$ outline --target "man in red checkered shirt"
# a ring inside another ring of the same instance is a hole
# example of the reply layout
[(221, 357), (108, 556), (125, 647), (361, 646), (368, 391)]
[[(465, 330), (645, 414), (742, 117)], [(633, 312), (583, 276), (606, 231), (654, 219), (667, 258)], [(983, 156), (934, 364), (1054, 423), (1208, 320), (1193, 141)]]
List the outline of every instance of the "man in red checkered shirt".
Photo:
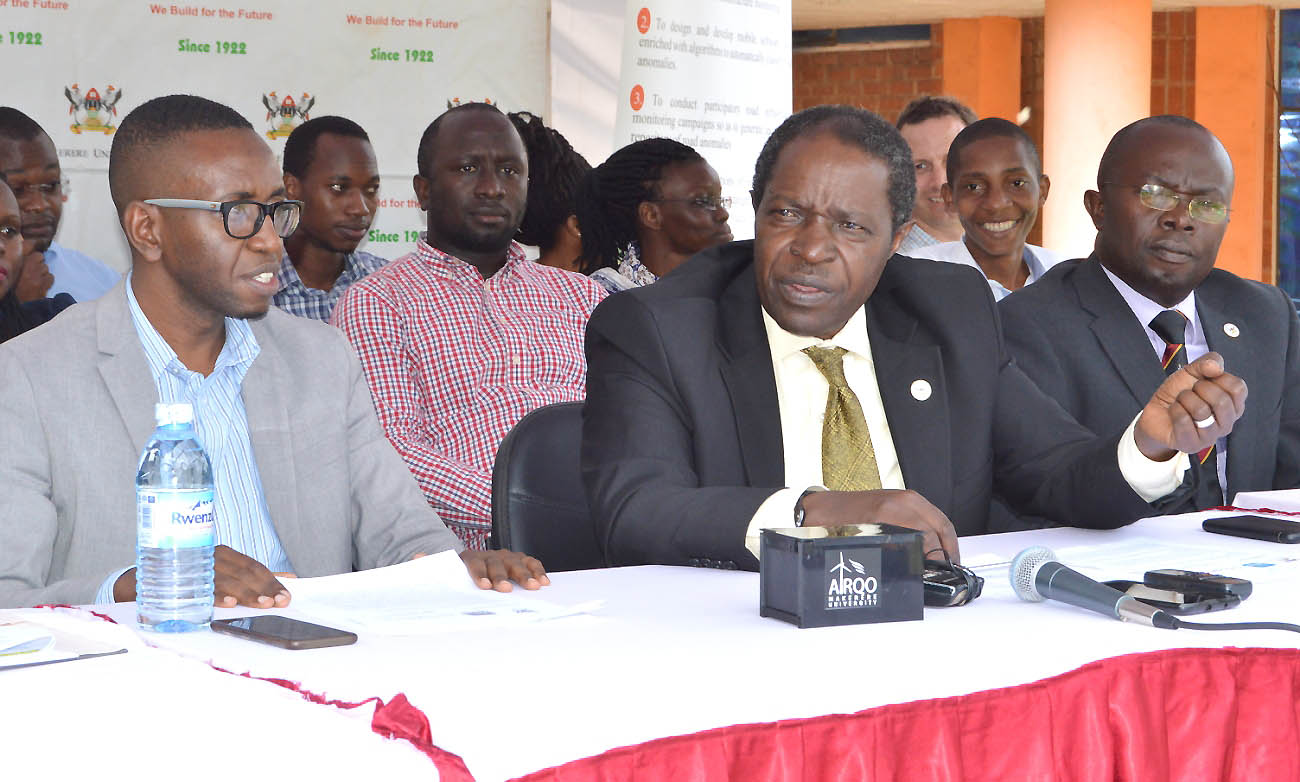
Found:
[(427, 231), (413, 253), (395, 261), (352, 286), (335, 308), (332, 322), (343, 330), (359, 354), (383, 428), (443, 520), (473, 549), (486, 549), (490, 527), (491, 472), (498, 446), (511, 427), (529, 411), (547, 404), (584, 399), (586, 368), (583, 343), (586, 322), (605, 291), (584, 276), (530, 262), (512, 239), (523, 217), (529, 167), (523, 143), (507, 117), (490, 104), (471, 103), (452, 108), (428, 125), (420, 142), (414, 188), (427, 217)]

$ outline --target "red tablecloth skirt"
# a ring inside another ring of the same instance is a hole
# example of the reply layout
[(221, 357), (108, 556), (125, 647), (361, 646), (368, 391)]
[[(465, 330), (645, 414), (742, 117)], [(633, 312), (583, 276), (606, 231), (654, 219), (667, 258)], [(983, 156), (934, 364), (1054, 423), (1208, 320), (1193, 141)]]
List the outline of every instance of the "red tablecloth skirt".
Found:
[(845, 781), (1056, 780), (1075, 782), (1112, 782), (1118, 780), (1248, 780), (1264, 782), (1300, 782), (1300, 651), (1280, 649), (1183, 649), (1111, 658), (1037, 683), (955, 697), (886, 706), (851, 714), (729, 727), (622, 748), (522, 777), (529, 782), (685, 782), (703, 780)]

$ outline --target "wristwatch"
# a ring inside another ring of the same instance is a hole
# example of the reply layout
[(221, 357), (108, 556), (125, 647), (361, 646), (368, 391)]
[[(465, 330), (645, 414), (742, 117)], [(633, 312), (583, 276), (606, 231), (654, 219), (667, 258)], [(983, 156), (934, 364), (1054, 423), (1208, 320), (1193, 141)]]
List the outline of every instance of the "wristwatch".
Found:
[(828, 491), (827, 487), (818, 485), (808, 487), (799, 497), (794, 506), (793, 519), (795, 528), (804, 526), (806, 511), (803, 505), (804, 499), (809, 495), (816, 492)]

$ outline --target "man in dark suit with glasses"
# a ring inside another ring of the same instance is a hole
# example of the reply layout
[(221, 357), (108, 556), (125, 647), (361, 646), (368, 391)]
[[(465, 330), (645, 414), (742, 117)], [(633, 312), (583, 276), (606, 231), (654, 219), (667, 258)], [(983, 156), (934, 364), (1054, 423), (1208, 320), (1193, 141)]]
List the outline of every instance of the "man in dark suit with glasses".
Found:
[(1210, 130), (1180, 115), (1142, 119), (1117, 132), (1099, 163), (1098, 189), (1085, 194), (1085, 204), (1098, 230), (1094, 253), (1088, 258), (1061, 263), (1038, 281), (1001, 301), (1000, 312), (1009, 350), (1025, 373), (1083, 424), (1101, 436), (1121, 431), (1163, 379), (1210, 350), (1223, 356), (1226, 369), (1246, 381), (1250, 400), (1231, 432), (1211, 447), (1191, 455), (1181, 499), (1163, 508), (1172, 513), (1219, 506), (1241, 491), (1292, 488), (1300, 484), (1300, 322), (1290, 299), (1277, 287), (1243, 279), (1213, 266), (1229, 220), (1234, 173), (1227, 151)]

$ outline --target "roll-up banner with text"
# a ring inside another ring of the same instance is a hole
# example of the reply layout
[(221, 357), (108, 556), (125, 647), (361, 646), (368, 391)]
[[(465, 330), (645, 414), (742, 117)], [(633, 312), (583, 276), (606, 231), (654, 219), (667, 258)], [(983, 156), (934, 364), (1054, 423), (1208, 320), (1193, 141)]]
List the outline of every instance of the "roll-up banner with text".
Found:
[(0, 0), (0, 69), (4, 83), (0, 104), (17, 107), (42, 125), (54, 141), (68, 188), (57, 241), (124, 270), (130, 261), (107, 187), (107, 160), (114, 130), (128, 112), (150, 98), (173, 93), (197, 94), (227, 104), (243, 114), (265, 138), (278, 157), (291, 130), (310, 117), (335, 114), (357, 121), (371, 136), (382, 177), (380, 208), (364, 250), (390, 258), (409, 252), (424, 221), (411, 188), (419, 137), (429, 121), (455, 103), (488, 100), (505, 110), (547, 111), (547, 0), (358, 0), (350, 2), (299, 0), (181, 3), (141, 0)]
[(753, 216), (749, 195), (755, 160), (771, 131), (790, 114), (792, 90), (791, 53), (791, 0), (627, 0), (615, 148), (648, 137), (668, 137), (694, 147), (719, 173), (725, 195), (733, 198), (730, 225), (737, 239), (753, 236)]

